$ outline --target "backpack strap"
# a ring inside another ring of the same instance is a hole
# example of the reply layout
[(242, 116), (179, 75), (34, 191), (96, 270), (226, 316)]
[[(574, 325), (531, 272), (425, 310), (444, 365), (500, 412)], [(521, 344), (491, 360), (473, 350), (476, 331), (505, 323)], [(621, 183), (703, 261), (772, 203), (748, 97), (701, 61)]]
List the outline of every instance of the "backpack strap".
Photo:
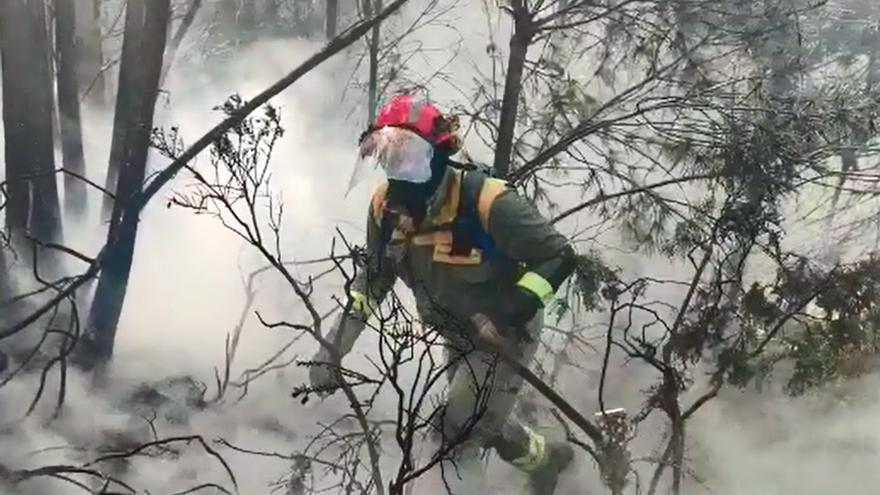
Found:
[[(481, 249), (485, 257), (492, 257), (496, 250), (495, 243), (487, 232), (490, 212), (494, 201), (507, 187), (506, 182), (491, 177), (479, 170), (460, 171), (459, 196), (457, 211), (451, 225), (447, 224), (437, 227), (438, 231), (451, 227), (452, 235), (452, 245), (450, 254), (454, 256), (469, 256), (474, 248)], [(380, 231), (380, 252), (384, 251), (395, 229), (395, 223), (385, 211), (387, 183), (375, 189), (371, 204), (371, 214)]]
[(485, 179), (483, 186), (479, 194), (476, 208), (481, 227), (484, 231), (488, 232), (491, 212), (496, 199), (504, 192), (508, 189), (508, 185), (506, 181), (500, 179), (494, 178), (490, 176)]
[(495, 177), (495, 171), (493, 167), (486, 165), (468, 162), (461, 162), (450, 159), (449, 158), (448, 163), (451, 168), (467, 172), (475, 171), (483, 174), (488, 177)]
[(481, 248), (485, 255), (492, 256), (495, 251), (495, 244), (483, 226), (481, 219), (484, 215), (480, 212), (482, 205), (482, 195), (487, 176), (479, 171), (462, 171), (458, 211), (452, 225), (452, 233), (453, 237), (451, 254), (455, 256), (468, 256), (474, 248)]

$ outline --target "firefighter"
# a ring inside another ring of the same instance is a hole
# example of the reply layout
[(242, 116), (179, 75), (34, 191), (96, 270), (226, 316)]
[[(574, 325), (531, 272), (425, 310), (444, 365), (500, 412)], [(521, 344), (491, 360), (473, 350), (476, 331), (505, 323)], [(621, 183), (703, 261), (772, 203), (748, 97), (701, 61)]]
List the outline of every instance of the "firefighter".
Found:
[[(574, 252), (568, 241), (551, 226), (532, 205), (501, 181), (476, 170), (468, 171), (450, 165), (450, 157), (459, 150), (456, 121), (443, 115), (435, 105), (416, 96), (401, 94), (390, 99), (360, 141), (360, 163), (352, 178), (354, 184), (369, 166), (381, 166), (388, 180), (372, 196), (367, 221), (367, 263), (354, 280), (350, 294), (351, 308), (326, 336), (342, 357), (350, 351), (371, 315), (399, 277), (414, 294), (421, 321), (441, 332), (450, 350), (448, 358), (455, 360), (439, 429), (444, 439), (456, 438), (456, 433), (469, 426), (464, 444), (457, 446), (458, 464), (478, 465), (480, 449), (493, 448), (500, 457), (527, 474), (531, 492), (537, 495), (552, 495), (560, 474), (573, 459), (573, 451), (566, 442), (551, 441), (513, 418), (512, 410), (523, 380), (494, 353), (475, 343), (474, 315), (484, 315), (499, 329), (525, 365), (532, 361), (543, 322), (543, 308), (575, 268)], [(316, 354), (310, 371), (312, 387), (332, 393), (339, 375), (332, 367), (318, 364), (332, 362), (329, 352), (322, 348)], [(471, 487), (455, 494), (471, 495)]]

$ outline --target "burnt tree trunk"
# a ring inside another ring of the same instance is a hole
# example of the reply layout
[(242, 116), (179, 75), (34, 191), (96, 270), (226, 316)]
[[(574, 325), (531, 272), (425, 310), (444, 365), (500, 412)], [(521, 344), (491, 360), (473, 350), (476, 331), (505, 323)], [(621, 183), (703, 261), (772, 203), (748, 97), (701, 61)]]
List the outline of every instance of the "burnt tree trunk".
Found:
[(681, 416), (681, 411), (677, 408), (671, 418), (672, 463), (672, 474), (673, 476), (671, 489), (673, 495), (680, 495), (682, 486), (685, 458), (685, 423)]
[(238, 18), (239, 14), (240, 0), (219, 0), (217, 5), (219, 26), (223, 37), (235, 41), (238, 39), (237, 30)]
[(137, 208), (128, 208), (131, 198), (142, 190), (144, 180), (154, 113), (170, 15), (170, 0), (129, 0), (125, 29), (123, 55), (120, 69), (119, 92), (115, 133), (121, 134), (121, 147), (115, 158), (121, 161), (115, 165), (119, 175), (108, 233), (108, 249), (89, 315), (84, 349), (79, 362), (88, 368), (105, 362), (111, 358), (117, 327), (125, 298), (133, 257), (139, 219)]
[(75, 47), (77, 64), (75, 68), (78, 87), (86, 102), (98, 106), (104, 106), (106, 102), (106, 88), (103, 67), (103, 52), (100, 22), (100, 12), (101, 0), (72, 0), (75, 20)]
[(73, 174), (65, 174), (64, 181), (65, 213), (71, 216), (80, 217), (87, 212), (87, 198), (86, 183), (75, 175), (85, 177), (85, 165), (84, 161), (80, 112), (79, 91), (76, 69), (78, 64), (75, 36), (75, 0), (55, 0), (55, 27), (58, 58), (57, 89), (58, 96), (63, 165), (64, 169)]
[(266, 0), (264, 7), (263, 14), (263, 18), (269, 21), (277, 21), (280, 13), (280, 7), (279, 3), (285, 0)]
[(25, 22), (6, 22), (10, 19), (18, 19), (26, 15), (25, 6), (17, 2), (0, 3), (0, 62), (2, 89), (4, 131), (5, 143), (5, 176), (7, 181), (5, 215), (6, 228), (11, 236), (19, 236), (26, 232), (29, 215), (28, 209), (30, 192), (30, 185), (22, 178), (28, 174), (29, 167), (26, 135), (28, 122), (21, 120), (26, 114), (27, 104), (21, 98), (28, 90), (28, 86), (24, 80), (27, 74), (21, 70), (27, 65), (27, 56), (21, 48), (28, 42), (28, 30)]
[(191, 0), (185, 15), (172, 38), (170, 44), (167, 48), (162, 72), (160, 80), (160, 86), (163, 84), (174, 63), (178, 51), (186, 34), (192, 25), (202, 4), (203, 0)]
[(499, 123), (494, 162), (494, 168), (498, 177), (505, 178), (510, 173), (510, 169), (519, 100), (522, 88), (522, 82), (527, 52), (535, 33), (530, 13), (522, 0), (515, 0), (512, 5), (513, 9), (514, 31), (510, 41), (510, 49)]
[(258, 20), (256, 4), (256, 0), (241, 0), (239, 20), (239, 24), (240, 28), (247, 30), (249, 34), (255, 33), (258, 27)]
[(46, 43), (47, 49), (46, 54), (49, 70), (50, 92), (52, 99), (52, 103), (51, 107), (53, 123), (53, 142), (60, 142), (60, 120), (55, 83), (58, 69), (56, 52), (57, 46), (54, 24), (55, 15), (54, 8), (54, 1), (50, 0), (43, 0), (44, 14), (46, 33), (47, 39)]
[(870, 46), (869, 53), (869, 57), (868, 72), (866, 78), (866, 92), (872, 97), (876, 97), (878, 92), (878, 83), (880, 83), (880, 52), (880, 46), (877, 45), (880, 43), (880, 21), (869, 28), (866, 45)]
[[(663, 379), (655, 398), (659, 403), (659, 407), (667, 416), (670, 426), (670, 437), (666, 447), (658, 460), (646, 491), (647, 495), (657, 495), (661, 479), (667, 468), (672, 467), (672, 481), (669, 494), (679, 495), (681, 487), (685, 448), (685, 419), (682, 414), (679, 404), (680, 389), (672, 368), (666, 367), (663, 372)], [(664, 348), (664, 363), (668, 366), (669, 360), (673, 352), (668, 343)]]
[(284, 23), (280, 19), (280, 2), (285, 0), (266, 0), (263, 4), (263, 8), (260, 14), (260, 17), (265, 25), (264, 29), (268, 28), (267, 32), (271, 33), (274, 36), (284, 36), (286, 29), (284, 29)]
[(29, 235), (42, 242), (60, 242), (62, 230), (55, 170), (52, 114), (53, 100), (45, 6), (42, 0), (3, 0), (0, 4), (0, 57), (3, 72), (2, 83), (6, 170), (8, 185), (8, 201), (6, 209), (6, 224), (15, 246), (29, 250), (29, 244), (24, 240)]
[(326, 11), (325, 24), (326, 36), (328, 40), (332, 39), (336, 36), (337, 32), (338, 8), (338, 0), (327, 0)]
[[(6, 308), (6, 303), (12, 298), (12, 286), (6, 261), (6, 248), (2, 243), (2, 238), (0, 238), (0, 308)], [(0, 322), (2, 322), (4, 318), (0, 317)], [(2, 313), (6, 313), (7, 310), (4, 309)]]
[(237, 44), (251, 44), (257, 37), (259, 26), (257, 13), (256, 0), (237, 0), (237, 7), (235, 21), (235, 35)]
[[(138, 91), (128, 90), (123, 91), (123, 88), (133, 88), (133, 74), (136, 69), (133, 65), (138, 61), (143, 26), (136, 23), (144, 21), (130, 20), (127, 12), (125, 24), (115, 108), (108, 166), (105, 182), (105, 190), (112, 191), (117, 189), (120, 171), (125, 161), (126, 132), (130, 122), (134, 102), (139, 96)], [(103, 198), (101, 213), (102, 222), (111, 220), (114, 209), (115, 200), (106, 194)], [(138, 9), (143, 9), (143, 5), (133, 4), (135, 12), (131, 15), (144, 16)]]

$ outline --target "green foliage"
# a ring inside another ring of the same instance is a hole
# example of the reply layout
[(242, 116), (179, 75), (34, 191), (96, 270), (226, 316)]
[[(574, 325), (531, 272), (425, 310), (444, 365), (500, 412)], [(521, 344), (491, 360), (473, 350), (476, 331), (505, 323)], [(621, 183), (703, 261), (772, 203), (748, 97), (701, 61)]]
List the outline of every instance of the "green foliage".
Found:
[(732, 363), (726, 377), (731, 384), (743, 386), (766, 377), (777, 364), (788, 363), (792, 373), (786, 378), (785, 389), (793, 395), (801, 394), (813, 388), (837, 381), (857, 377), (869, 371), (880, 354), (880, 279), (880, 258), (872, 256), (864, 260), (829, 270), (821, 270), (800, 259), (779, 271), (776, 281), (771, 285), (754, 284), (743, 298), (741, 323), (743, 328), (736, 349), (729, 350), (725, 356)]
[(602, 299), (608, 300), (615, 296), (613, 287), (618, 280), (617, 273), (605, 264), (598, 253), (593, 250), (584, 254), (578, 255), (575, 276), (576, 290), (580, 300), (586, 310), (593, 310), (598, 308)]
[(672, 210), (663, 197), (653, 194), (639, 194), (617, 204), (615, 209), (621, 220), (620, 228), (625, 239), (640, 250), (649, 253), (657, 250), (668, 244), (667, 238)]
[(547, 316), (558, 323), (566, 316), (578, 310), (589, 311), (601, 310), (603, 301), (611, 300), (616, 297), (616, 286), (619, 282), (618, 275), (616, 271), (607, 265), (598, 252), (592, 250), (585, 253), (576, 255), (576, 266), (574, 274), (565, 285), (563, 290), (560, 294), (546, 310)]

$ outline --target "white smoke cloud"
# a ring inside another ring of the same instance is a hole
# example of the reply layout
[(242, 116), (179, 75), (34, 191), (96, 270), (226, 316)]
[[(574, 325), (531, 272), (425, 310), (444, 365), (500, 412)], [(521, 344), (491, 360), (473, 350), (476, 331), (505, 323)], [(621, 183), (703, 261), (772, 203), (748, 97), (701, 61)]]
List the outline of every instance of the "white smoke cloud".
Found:
[[(96, 446), (99, 437), (113, 431), (136, 432), (140, 439), (151, 437), (147, 421), (122, 409), (127, 394), (140, 382), (190, 375), (209, 385), (209, 397), (213, 391), (213, 367), (222, 367), (224, 338), (234, 325), (244, 304), (243, 276), (261, 263), (241, 242), (213, 219), (166, 207), (167, 190), (144, 212), (127, 299), (121, 320), (109, 392), (93, 389), (85, 378), (71, 371), (64, 416), (48, 424), (52, 401), (45, 399), (35, 415), (18, 423), (35, 389), (37, 377), (28, 375), (0, 390), (0, 417), (4, 426), (2, 443), (16, 448), (0, 448), (0, 463), (18, 468), (54, 463), (81, 462), (95, 454), (64, 449), (35, 452), (52, 447)], [(873, 424), (879, 404), (873, 396), (856, 405), (817, 407), (811, 397), (793, 399), (770, 393), (730, 392), (706, 407), (691, 424), (689, 459), (707, 488), (689, 482), (687, 493), (824, 495), (830, 493), (875, 494), (878, 433)], [(357, 137), (364, 123), (361, 95), (351, 91), (342, 97), (352, 61), (337, 58), (308, 75), (272, 102), (280, 107), (286, 132), (273, 157), (273, 182), (287, 205), (282, 244), (290, 260), (324, 257), (338, 228), (360, 243), (370, 187), (363, 185), (344, 198)], [(291, 454), (304, 446), (321, 421), (348, 409), (341, 396), (301, 406), (289, 393), (305, 379), (304, 370), (293, 366), (258, 380), (243, 401), (193, 414), (188, 428), (157, 420), (158, 435), (199, 434), (210, 440), (221, 437), (243, 448)], [(235, 91), (246, 98), (257, 93), (321, 46), (304, 40), (262, 41), (211, 67), (179, 66), (168, 81), (168, 99), (158, 108), (157, 125), (178, 125), (185, 139), (192, 142), (221, 117), (210, 109)], [(226, 483), (222, 467), (192, 444), (178, 460), (137, 460), (126, 479), (134, 485), (160, 494), (201, 482)], [(448, 71), (466, 82), (472, 66), (486, 67), (486, 25), (490, 25), (502, 46), (509, 28), (504, 21), (488, 21), (470, 3), (454, 12), (455, 26), (464, 39), (462, 54)], [(223, 454), (238, 477), (240, 493), (262, 493), (290, 467), (287, 460), (242, 455), (223, 449)], [(288, 332), (265, 329), (252, 317), (247, 321), (232, 377), (261, 362), (292, 338)], [(633, 364), (625, 367), (619, 356), (608, 384), (608, 404), (637, 411), (654, 374)], [(85, 135), (90, 178), (101, 184), (109, 147), (111, 115), (87, 111)], [(299, 302), (269, 275), (261, 285), (255, 307), (270, 319), (303, 316)], [(598, 355), (578, 357), (592, 374), (587, 388), (581, 372), (572, 368), (563, 376), (562, 389), (586, 413), (597, 409), (595, 374), (600, 366)], [(680, 275), (683, 267), (649, 258), (636, 259), (623, 253), (606, 252), (607, 259), (631, 272), (662, 277)], [(580, 452), (578, 465), (567, 477), (560, 493), (602, 493), (592, 463)], [(67, 228), (67, 241), (91, 253), (103, 242), (97, 223), (97, 197), (93, 195), (91, 218), (81, 228)], [(522, 478), (493, 458), (488, 476), (501, 490), (519, 486)], [(375, 339), (366, 335), (346, 364), (368, 370), (366, 356), (376, 347)], [(660, 423), (644, 425), (644, 437), (633, 446), (641, 456), (660, 439)], [(323, 308), (330, 308), (340, 280), (322, 282), (315, 298)], [(421, 31), (416, 37), (435, 46), (445, 45), (448, 28)], [(23, 493), (62, 493), (57, 482), (27, 483)], [(431, 95), (438, 100), (455, 101), (462, 94), (439, 82)], [(308, 358), (316, 346), (305, 338), (287, 354)], [(411, 71), (425, 74), (442, 55), (414, 61)], [(475, 139), (467, 144), (479, 159), (490, 156)], [(561, 226), (568, 232), (588, 222), (579, 218)], [(876, 390), (875, 380), (867, 379), (856, 386)], [(184, 172), (173, 187), (183, 188), (188, 180)], [(52, 378), (46, 394), (56, 393), (57, 379)], [(392, 397), (381, 396), (380, 405), (393, 406)], [(165, 161), (153, 156), (155, 168)]]

